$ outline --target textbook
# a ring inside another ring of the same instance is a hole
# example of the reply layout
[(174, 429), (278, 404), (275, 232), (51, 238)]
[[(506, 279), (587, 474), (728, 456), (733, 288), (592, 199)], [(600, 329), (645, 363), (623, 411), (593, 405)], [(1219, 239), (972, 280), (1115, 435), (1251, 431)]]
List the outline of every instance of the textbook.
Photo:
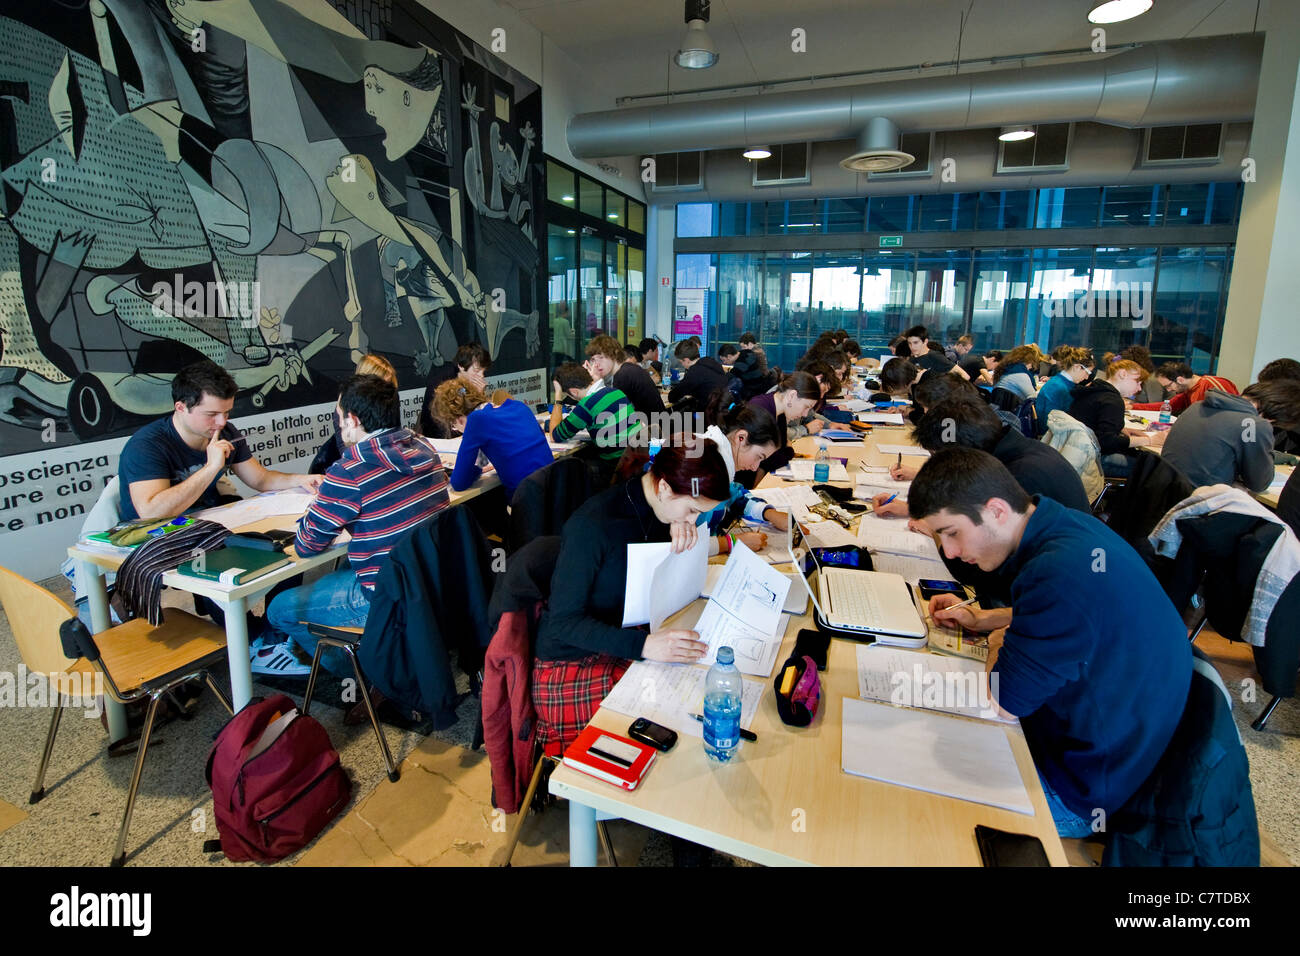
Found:
[(563, 764), (630, 791), (636, 788), (654, 761), (658, 753), (654, 748), (589, 725), (582, 732), (564, 753)]
[(177, 569), (181, 574), (229, 585), (239, 585), (278, 568), (291, 564), (292, 560), (280, 552), (248, 548), (227, 546), (207, 553), (201, 557), (186, 562)]

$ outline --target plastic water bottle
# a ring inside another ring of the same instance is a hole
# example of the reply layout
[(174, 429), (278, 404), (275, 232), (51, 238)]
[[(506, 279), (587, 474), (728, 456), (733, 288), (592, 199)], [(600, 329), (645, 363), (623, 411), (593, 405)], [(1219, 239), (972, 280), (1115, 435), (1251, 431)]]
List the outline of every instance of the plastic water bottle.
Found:
[(814, 481), (822, 483), (829, 481), (830, 463), (828, 444), (825, 439), (817, 438), (818, 449), (815, 460), (814, 471)]
[(1169, 425), (1172, 421), (1172, 410), (1170, 401), (1167, 399), (1162, 402), (1159, 417), (1159, 423), (1162, 425)]
[(708, 670), (705, 687), (703, 735), (705, 753), (710, 759), (720, 762), (730, 762), (740, 747), (740, 726), (742, 695), (742, 678), (734, 663), (734, 653), (732, 647), (724, 646), (718, 649), (716, 663)]

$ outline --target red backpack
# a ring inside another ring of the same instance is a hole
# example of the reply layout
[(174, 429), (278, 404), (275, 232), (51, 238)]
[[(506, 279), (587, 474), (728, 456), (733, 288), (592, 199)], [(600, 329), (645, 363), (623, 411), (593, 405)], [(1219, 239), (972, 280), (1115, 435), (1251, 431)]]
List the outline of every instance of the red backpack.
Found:
[(221, 839), (205, 843), (205, 851), (220, 849), (232, 861), (280, 859), (306, 846), (348, 802), (352, 785), (324, 728), (315, 719), (301, 714), (290, 697), (280, 694), (267, 699), (255, 699), (235, 715), (218, 734), (208, 760), (206, 776), (213, 793), (214, 816)]

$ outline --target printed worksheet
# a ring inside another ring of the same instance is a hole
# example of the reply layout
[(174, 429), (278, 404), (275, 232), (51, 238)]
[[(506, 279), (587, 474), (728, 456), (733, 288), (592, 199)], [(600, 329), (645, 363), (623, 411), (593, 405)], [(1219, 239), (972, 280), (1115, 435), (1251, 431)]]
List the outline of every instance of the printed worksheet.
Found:
[(856, 649), (859, 694), (860, 698), (880, 701), (898, 706), (913, 707), (1005, 723), (1016, 723), (1015, 718), (1000, 717), (994, 697), (989, 695), (984, 662), (960, 657), (939, 655), (876, 644), (859, 644)]
[(857, 421), (874, 425), (899, 426), (905, 425), (902, 413), (869, 411), (870, 412), (860, 412), (857, 416)]
[(906, 520), (902, 518), (881, 517), (874, 514), (864, 514), (859, 521), (857, 543), (873, 552), (882, 551), (941, 560), (939, 552), (931, 536), (908, 530)]
[[(699, 666), (648, 661), (635, 661), (603, 701), (600, 706), (632, 717), (642, 717), (686, 735), (702, 738), (702, 724), (692, 718), (692, 714), (703, 714), (703, 702), (707, 669)], [(763, 693), (767, 685), (763, 682), (742, 679), (742, 709), (740, 722), (743, 729), (750, 729)]]
[(911, 585), (922, 579), (932, 579), (943, 580), (950, 579), (951, 575), (941, 559), (883, 552), (872, 554), (873, 569), (877, 571), (899, 574)]
[(766, 487), (754, 490), (753, 497), (760, 498), (768, 504), (791, 514), (798, 519), (805, 517), (809, 508), (822, 502), (816, 491), (807, 485), (791, 485), (782, 487)]
[(192, 516), (219, 523), (232, 530), (237, 529), (270, 517), (291, 516), (295, 519), (303, 514), (315, 499), (312, 493), (287, 490), (266, 493), (194, 513)]
[(791, 583), (789, 577), (776, 571), (738, 541), (695, 628), (709, 649), (700, 663), (708, 665), (714, 663), (718, 647), (729, 646), (734, 649), (736, 666), (742, 673), (763, 677), (770, 677), (784, 633), (785, 620), (781, 615)]

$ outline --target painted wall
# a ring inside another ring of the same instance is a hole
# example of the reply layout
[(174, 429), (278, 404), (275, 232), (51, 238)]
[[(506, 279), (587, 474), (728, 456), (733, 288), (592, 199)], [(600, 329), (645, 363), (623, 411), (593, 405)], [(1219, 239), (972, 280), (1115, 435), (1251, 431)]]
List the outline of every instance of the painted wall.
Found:
[(403, 391), (416, 396), (430, 370), (451, 360), (459, 343), (480, 341), (494, 357), (493, 378), (526, 399), (544, 397), (549, 340), (538, 238), (545, 235), (542, 89), (527, 73), (492, 53), (493, 33), (476, 42), (412, 0), (225, 0), (218, 4), (154, 0), (107, 0), (77, 10), (30, 4), (0, 20), (0, 525), (6, 541), (0, 561), (37, 578), (52, 573), (109, 476), (124, 440), (140, 425), (171, 410), (170, 377), (181, 366), (204, 356), (227, 368), (241, 387), (233, 415), (237, 424), (263, 427), (261, 460), (281, 470), (301, 470), (323, 437), (318, 416), (362, 353), (376, 351), (395, 364)]

